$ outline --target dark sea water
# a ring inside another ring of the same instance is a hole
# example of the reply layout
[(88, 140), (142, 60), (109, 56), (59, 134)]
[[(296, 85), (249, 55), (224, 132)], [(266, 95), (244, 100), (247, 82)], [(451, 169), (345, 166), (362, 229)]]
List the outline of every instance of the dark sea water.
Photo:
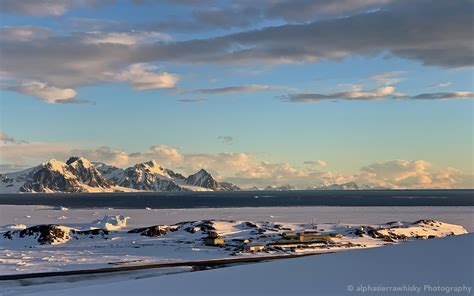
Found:
[(156, 208), (219, 208), (242, 207), (283, 207), (306, 206), (439, 206), (474, 206), (474, 190), (361, 190), (357, 191), (252, 191), (230, 192), (158, 192), (136, 193), (108, 193), (48, 194), (0, 194), (0, 204), (64, 206), (74, 208), (100, 208), (105, 207), (138, 209), (147, 207)]

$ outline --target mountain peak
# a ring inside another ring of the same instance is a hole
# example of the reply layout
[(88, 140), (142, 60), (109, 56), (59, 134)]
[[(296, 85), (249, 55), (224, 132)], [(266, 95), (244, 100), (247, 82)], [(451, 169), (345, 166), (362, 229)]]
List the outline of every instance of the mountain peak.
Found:
[(92, 163), (91, 165), (90, 161), (83, 157), (71, 156), (66, 162), (67, 165), (73, 165), (75, 163), (79, 163), (84, 167), (89, 168), (87, 167), (91, 167)]
[(162, 167), (155, 161), (157, 160), (151, 159), (152, 160), (148, 160), (150, 161), (143, 163), (151, 167)]
[(191, 175), (186, 179), (186, 183), (190, 185), (208, 188), (214, 190), (218, 190), (220, 189), (220, 185), (205, 169), (201, 169), (196, 173)]
[(210, 173), (205, 170), (206, 169), (201, 168), (197, 173), (198, 174), (202, 174), (209, 175), (210, 177)]
[(65, 166), (67, 166), (66, 163), (59, 161), (55, 159), (52, 159), (42, 164), (43, 167), (56, 171), (63, 171)]
[(135, 166), (135, 167), (140, 169), (144, 169), (150, 172), (151, 173), (160, 175), (165, 176), (167, 176), (165, 169), (157, 162), (153, 159), (136, 165)]

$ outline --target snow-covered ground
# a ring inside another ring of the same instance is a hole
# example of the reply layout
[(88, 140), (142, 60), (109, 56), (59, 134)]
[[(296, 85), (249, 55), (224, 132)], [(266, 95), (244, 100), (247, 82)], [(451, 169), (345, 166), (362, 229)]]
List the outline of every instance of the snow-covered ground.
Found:
[(161, 276), (162, 274), (126, 274), (102, 279), (95, 277), (84, 282), (59, 281), (59, 283), (25, 286), (9, 286), (4, 289), (4, 295), (16, 294), (29, 295), (149, 295), (328, 295), (472, 295), (474, 283), (474, 234), (468, 234), (433, 240), (418, 241), (381, 248), (357, 250), (347, 252), (306, 257), (230, 267), (226, 268)]
[(73, 224), (88, 223), (103, 216), (123, 214), (131, 218), (127, 220), (128, 227), (142, 227), (157, 224), (173, 224), (182, 221), (190, 221), (207, 219), (253, 221), (267, 221), (272, 222), (295, 223), (313, 222), (318, 223), (367, 224), (380, 224), (392, 221), (415, 221), (421, 219), (432, 219), (463, 226), (470, 232), (474, 232), (474, 207), (342, 207), (268, 207), (226, 208), (162, 209), (110, 209), (106, 208), (90, 209), (72, 209), (66, 210), (56, 209), (52, 207), (38, 206), (0, 205), (0, 225), (15, 224), (35, 225), (40, 224), (60, 224), (64, 225)]
[[(341, 234), (344, 238), (332, 237), (333, 245), (316, 244), (308, 247), (300, 248), (290, 244), (281, 244), (256, 255), (272, 255), (284, 253), (305, 252), (319, 253), (346, 250), (350, 248), (361, 248), (381, 246), (389, 242), (419, 237), (423, 238), (460, 234), (473, 229), (473, 209), (465, 207), (439, 208), (428, 207), (422, 208), (370, 208), (327, 207), (277, 208), (187, 209), (183, 210), (155, 209), (69, 209), (62, 207), (28, 206), (0, 206), (0, 232), (4, 234), (10, 230), (11, 238), (0, 237), (0, 274), (22, 273), (107, 267), (111, 264), (141, 264), (171, 261), (222, 258), (233, 256), (250, 256), (239, 252), (240, 241), (250, 239), (253, 244), (266, 245), (281, 240), (281, 234), (286, 231), (299, 232), (316, 229), (320, 235)], [(47, 244), (40, 245), (36, 234), (25, 237), (20, 236), (19, 230), (41, 224), (52, 224), (61, 225), (56, 229), (65, 234), (52, 240)], [(166, 235), (151, 237), (142, 236), (138, 233), (126, 233), (131, 229), (156, 225), (169, 226), (183, 221), (199, 221), (195, 222), (180, 223), (178, 231), (167, 231)], [(200, 231), (204, 219), (214, 220), (211, 224), (215, 231), (226, 240), (226, 248), (204, 246), (203, 239), (208, 231)], [(446, 222), (441, 224), (423, 223), (411, 224), (418, 219), (432, 219)], [(101, 232), (93, 235), (82, 232), (91, 229), (104, 229), (112, 232), (105, 234)], [(386, 229), (369, 235), (370, 229), (366, 225), (370, 225), (375, 229), (382, 227)], [(405, 223), (384, 224), (393, 221), (409, 221)], [(356, 234), (359, 229), (362, 225), (363, 234)], [(249, 226), (247, 222), (256, 223)]]

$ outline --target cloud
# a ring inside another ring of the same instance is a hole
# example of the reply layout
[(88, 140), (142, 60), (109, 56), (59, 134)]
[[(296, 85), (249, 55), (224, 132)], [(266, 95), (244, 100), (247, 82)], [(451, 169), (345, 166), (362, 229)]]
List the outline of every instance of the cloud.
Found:
[(218, 136), (217, 139), (221, 141), (221, 142), (225, 144), (232, 145), (234, 140), (233, 137), (229, 136)]
[(460, 170), (450, 167), (443, 169), (434, 169), (432, 164), (423, 160), (416, 160), (412, 161), (404, 160), (395, 160), (382, 163), (375, 163), (361, 168), (361, 174), (355, 176), (355, 180), (369, 184), (394, 188), (453, 188), (457, 187), (464, 188), (473, 188), (474, 184), (474, 175), (465, 173)]
[(110, 0), (37, 0), (1, 0), (0, 6), (2, 13), (41, 17), (39, 16), (60, 16), (65, 14), (71, 9), (75, 7), (95, 7), (114, 2)]
[(63, 89), (53, 86), (37, 81), (26, 81), (21, 84), (9, 87), (6, 89), (18, 92), (22, 94), (30, 96), (35, 97), (47, 103), (71, 103), (75, 104), (79, 103), (90, 103), (86, 100), (79, 100), (75, 98), (77, 92), (73, 89)]
[(411, 99), (428, 100), (436, 100), (457, 99), (467, 99), (472, 98), (474, 97), (474, 93), (469, 91), (460, 91), (456, 92), (449, 92), (427, 93), (423, 93), (412, 97)]
[(325, 161), (321, 160), (312, 160), (310, 161), (305, 161), (304, 164), (310, 167), (326, 167), (327, 165), (327, 163)]
[(196, 104), (206, 103), (207, 101), (206, 99), (198, 98), (196, 99), (179, 99), (178, 101), (182, 103), (198, 103)]
[(37, 164), (43, 162), (52, 158), (63, 159), (67, 158), (70, 151), (71, 151), (71, 147), (68, 145), (60, 143), (27, 142), (26, 141), (6, 142), (1, 141), (0, 144), (0, 163), (5, 165), (6, 164), (13, 166), (26, 166), (32, 164)]
[(155, 145), (157, 146), (152, 146), (146, 151), (144, 155), (147, 156), (151, 156), (155, 157), (159, 159), (164, 159), (169, 162), (172, 163), (179, 163), (183, 161), (184, 157), (176, 148), (165, 145)]
[(307, 103), (318, 102), (328, 100), (376, 100), (385, 99), (389, 97), (396, 97), (402, 95), (395, 92), (395, 88), (392, 86), (383, 87), (368, 91), (359, 90), (355, 90), (342, 92), (331, 93), (327, 94), (311, 93), (304, 93), (290, 94), (283, 96), (283, 100), (296, 103)]
[(468, 99), (474, 97), (474, 93), (467, 91), (452, 92), (432, 93), (424, 93), (412, 96), (397, 92), (394, 86), (385, 86), (377, 89), (365, 91), (356, 88), (356, 89), (349, 91), (330, 93), (326, 94), (316, 93), (300, 93), (290, 94), (280, 97), (284, 101), (298, 103), (315, 103), (325, 101), (345, 100), (350, 101), (366, 101), (377, 100), (392, 99), (415, 100), (436, 100), (459, 99)]
[(173, 88), (179, 80), (179, 76), (175, 74), (171, 74), (166, 72), (158, 73), (150, 72), (158, 69), (158, 67), (146, 64), (138, 63), (140, 64), (134, 64), (130, 66), (123, 71), (118, 73), (106, 73), (107, 76), (110, 77), (110, 81), (121, 81), (128, 82), (134, 89), (141, 90), (155, 89), (168, 88)]
[(443, 83), (437, 83), (430, 86), (432, 88), (443, 88), (448, 86), (451, 85), (451, 82), (447, 82)]
[(196, 93), (213, 95), (218, 94), (241, 93), (246, 93), (262, 91), (269, 90), (270, 88), (271, 87), (264, 85), (260, 85), (253, 84), (249, 85), (233, 86), (219, 88), (203, 89), (198, 89), (191, 92)]
[(113, 165), (119, 167), (124, 167), (130, 164), (130, 160), (129, 156), (126, 152), (119, 150), (106, 146), (101, 146), (94, 150), (86, 149), (73, 149), (70, 153), (70, 155), (80, 155), (87, 158), (91, 160), (98, 161)]
[(94, 31), (85, 33), (83, 37), (85, 43), (94, 44), (112, 44), (131, 45), (151, 43), (163, 41), (169, 41), (172, 39), (170, 35), (164, 33), (158, 32), (106, 32)]
[(402, 78), (398, 77), (404, 73), (404, 72), (399, 71), (396, 71), (392, 72), (385, 72), (376, 74), (371, 76), (370, 79), (371, 79), (379, 83), (387, 85), (391, 85), (399, 83), (402, 79)]
[(22, 42), (29, 41), (36, 39), (43, 39), (49, 37), (51, 33), (49, 29), (45, 27), (35, 26), (6, 26), (0, 28), (0, 39), (6, 41), (18, 41)]
[[(124, 69), (117, 72), (104, 72), (96, 77), (99, 81), (106, 82), (126, 82), (132, 87), (137, 90), (162, 89), (173, 88), (179, 80), (179, 75), (166, 72), (156, 73), (151, 71), (158, 69), (158, 67), (146, 64), (138, 63), (140, 64), (133, 64)], [(71, 104), (84, 104), (95, 103), (89, 100), (75, 98), (77, 94), (76, 90), (72, 88), (63, 88), (51, 85), (44, 82), (32, 80), (33, 81), (22, 81), (19, 85), (15, 82), (10, 82), (3, 86), (4, 89), (17, 92), (27, 96), (31, 96), (50, 104), (56, 103)]]

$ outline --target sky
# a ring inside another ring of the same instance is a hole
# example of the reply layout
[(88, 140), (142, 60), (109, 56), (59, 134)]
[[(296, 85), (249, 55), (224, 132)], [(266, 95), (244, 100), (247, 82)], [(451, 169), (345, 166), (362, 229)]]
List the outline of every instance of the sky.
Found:
[(72, 154), (122, 167), (153, 159), (167, 167), (188, 175), (203, 167), (218, 179), (233, 182), (243, 187), (289, 184), (299, 188), (349, 182), (389, 188), (473, 188), (473, 82), (474, 46), (472, 41), (474, 1), (382, 0), (265, 0), (259, 1), (179, 0), (0, 0), (0, 173), (18, 171), (54, 158), (64, 161)]

